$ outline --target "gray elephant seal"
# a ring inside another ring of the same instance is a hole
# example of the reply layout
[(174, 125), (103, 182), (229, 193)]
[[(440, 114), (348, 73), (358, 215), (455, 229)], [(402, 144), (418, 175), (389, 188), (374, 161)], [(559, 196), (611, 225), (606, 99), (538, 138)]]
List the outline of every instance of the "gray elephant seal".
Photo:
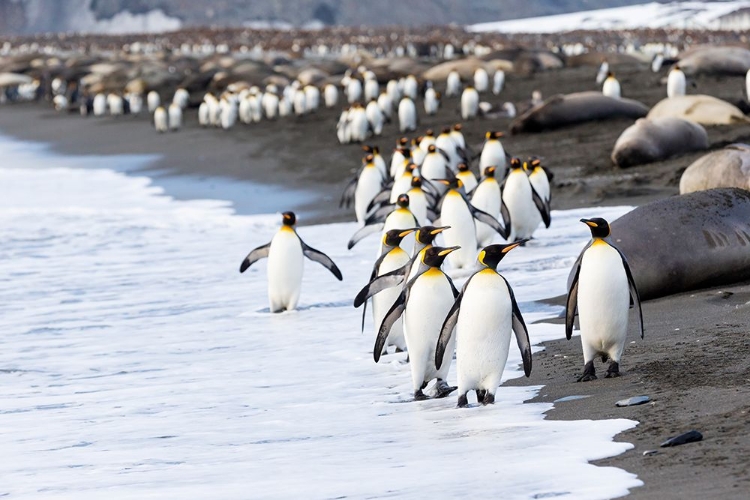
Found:
[(736, 188), (720, 188), (667, 198), (643, 205), (624, 215), (611, 224), (612, 241), (626, 257), (642, 300), (651, 299), (695, 289), (734, 283), (750, 278), (750, 192)]
[(741, 47), (701, 47), (690, 51), (680, 58), (679, 65), (685, 74), (692, 76), (701, 74), (716, 75), (740, 75), (744, 76), (750, 67), (750, 51)]
[(677, 118), (639, 119), (622, 133), (615, 143), (611, 157), (612, 161), (620, 168), (625, 168), (661, 160), (680, 154), (698, 150), (707, 149), (709, 145), (707, 133), (702, 126), (690, 121)]
[(535, 106), (521, 115), (512, 122), (510, 128), (512, 133), (535, 132), (547, 129), (552, 129), (583, 122), (623, 117), (634, 119), (641, 118), (647, 115), (648, 109), (645, 105), (637, 101), (629, 99), (616, 99), (606, 96), (599, 92), (589, 91), (564, 95), (554, 95), (541, 104)]
[(750, 145), (737, 143), (730, 145), (721, 150), (711, 152), (698, 159), (687, 168), (680, 179), (680, 193), (683, 194), (715, 188), (728, 187), (735, 187), (745, 189), (750, 189)]

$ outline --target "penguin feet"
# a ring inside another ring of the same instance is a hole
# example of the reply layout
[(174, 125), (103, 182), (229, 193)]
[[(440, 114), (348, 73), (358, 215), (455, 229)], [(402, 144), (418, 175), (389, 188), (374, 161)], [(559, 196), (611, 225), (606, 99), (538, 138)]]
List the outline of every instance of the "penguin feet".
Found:
[(457, 406), (457, 408), (464, 408), (468, 407), (469, 403), (468, 402), (467, 396), (468, 395), (464, 394), (460, 396), (459, 395)]
[(487, 390), (482, 401), (482, 405), (485, 405), (494, 404), (495, 400), (495, 398), (494, 394), (493, 394), (488, 391)]
[(423, 393), (422, 389), (418, 389), (414, 394), (414, 400), (417, 401), (421, 401), (429, 399), (429, 397)]
[(619, 366), (618, 362), (612, 361), (609, 365), (605, 378), (611, 378), (620, 377)]
[(449, 386), (443, 379), (438, 379), (436, 386), (436, 393), (435, 398), (442, 398), (446, 397), (450, 394), (457, 389), (457, 386)]
[(577, 380), (577, 382), (585, 382), (598, 379), (595, 373), (595, 368), (592, 360), (585, 364), (583, 374)]
[(485, 397), (486, 392), (488, 392), (485, 390), (477, 389), (476, 391), (477, 401), (478, 403), (482, 403)]

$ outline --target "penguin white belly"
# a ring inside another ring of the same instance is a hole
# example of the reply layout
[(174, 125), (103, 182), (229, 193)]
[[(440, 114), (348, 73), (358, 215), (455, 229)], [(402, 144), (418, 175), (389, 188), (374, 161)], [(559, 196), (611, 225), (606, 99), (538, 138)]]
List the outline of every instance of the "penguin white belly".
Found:
[(456, 353), (459, 395), (463, 395), (468, 391), (477, 389), (486, 390), (494, 395), (500, 383), (503, 371), (507, 360), (512, 332), (512, 309), (509, 291), (505, 282), (494, 270), (486, 269), (475, 275), (464, 293), (456, 327)]
[(403, 173), (403, 171), (405, 168), (405, 159), (402, 153), (398, 151), (394, 151), (393, 155), (391, 159), (390, 167), (389, 171), (391, 178), (396, 178), (400, 177), (399, 172)]
[(436, 346), (441, 327), (454, 302), (454, 298), (449, 284), (446, 277), (439, 270), (432, 268), (418, 278), (412, 286), (409, 299), (404, 314), (404, 335), (408, 351), (414, 391), (420, 390), (424, 382), (428, 382), (435, 378), (446, 379), (452, 361), (455, 345), (455, 335), (451, 340), (446, 349), (440, 370), (436, 369), (434, 360)]
[(620, 99), (621, 95), (621, 89), (620, 85), (618, 81), (612, 78), (608, 78), (604, 83), (602, 90), (603, 95), (617, 99)]
[(300, 241), (298, 237), (293, 230), (284, 227), (273, 237), (268, 256), (268, 290), (269, 304), (271, 312), (277, 312), (285, 310), (291, 310), (296, 307), (300, 293), (304, 263), (304, 258)]
[(480, 174), (484, 174), (485, 167), (494, 166), (496, 167), (496, 178), (503, 179), (506, 174), (506, 161), (504, 148), (500, 142), (496, 140), (486, 142), (480, 156)]
[[(404, 173), (402, 171), (400, 176), (396, 178), (392, 187), (390, 198), (390, 203), (395, 203), (400, 195), (408, 192), (411, 188), (411, 175), (403, 175)], [(411, 205), (411, 199), (410, 202)]]
[(672, 97), (685, 95), (686, 91), (686, 78), (683, 72), (674, 70), (669, 73), (668, 77), (667, 86), (667, 96)]
[(446, 95), (450, 97), (453, 96), (459, 96), (461, 84), (460, 80), (460, 76), (457, 72), (453, 71), (447, 76), (446, 87)]
[[(376, 334), (384, 318), (401, 293), (402, 287), (397, 286), (386, 289), (379, 293), (373, 296), (373, 323), (376, 330)], [(379, 276), (399, 268), (406, 264), (410, 259), (406, 252), (394, 250), (388, 253), (381, 263), (378, 272)], [(403, 351), (406, 347), (403, 330), (403, 318), (399, 318), (393, 325), (384, 347), (390, 345), (394, 345)]]
[[(420, 167), (420, 171), (423, 177), (431, 181), (438, 179), (445, 179), (447, 176), (447, 165), (444, 157), (438, 153), (431, 153), (425, 157)], [(441, 194), (445, 192), (447, 188), (444, 184), (436, 182), (433, 184), (436, 190)]]
[(412, 131), (416, 129), (416, 109), (413, 101), (404, 99), (400, 103), (398, 108), (399, 126), (399, 130), (402, 132)]
[(479, 100), (478, 94), (474, 91), (470, 91), (464, 90), (461, 99), (461, 115), (464, 120), (467, 120), (476, 117), (478, 108)]
[(614, 361), (619, 362), (625, 342), (627, 332), (629, 301), (629, 287), (621, 256), (613, 247), (599, 240), (586, 250), (582, 259), (578, 287), (578, 308), (582, 342), (585, 362), (591, 361), (598, 353), (607, 353)]
[(461, 248), (449, 254), (447, 258), (453, 269), (471, 268), (475, 265), (477, 254), (477, 242), (473, 217), (464, 199), (456, 191), (452, 191), (446, 195), (443, 202), (440, 216), (441, 224), (451, 227), (442, 233), (446, 247), (460, 246)]
[(475, 189), (478, 184), (476, 177), (470, 172), (458, 172), (457, 176), (463, 183), (465, 192), (468, 193)]
[(531, 186), (525, 173), (520, 172), (510, 174), (507, 180), (503, 194), (503, 198), (510, 214), (511, 224), (511, 231), (509, 237), (509, 241), (514, 241), (519, 239), (530, 238), (541, 220), (541, 218), (533, 201), (531, 191)]
[(358, 180), (355, 192), (355, 214), (359, 223), (363, 223), (366, 217), (368, 206), (372, 200), (381, 190), (381, 177), (377, 167), (372, 166), (364, 168)]
[(427, 225), (429, 221), (427, 214), (427, 200), (425, 194), (421, 189), (416, 188), (410, 190), (408, 193), (410, 201), (409, 208), (417, 220), (419, 226)]
[(535, 171), (529, 176), (529, 180), (534, 189), (540, 196), (543, 200), (550, 201), (550, 188), (549, 181), (546, 175), (543, 171)]
[[(477, 208), (489, 214), (498, 219), (500, 215), (501, 201), (500, 188), (495, 180), (487, 179), (477, 187), (472, 198), (472, 204)], [(475, 221), (477, 243), (480, 248), (491, 244), (498, 232), (485, 223), (479, 221)]]

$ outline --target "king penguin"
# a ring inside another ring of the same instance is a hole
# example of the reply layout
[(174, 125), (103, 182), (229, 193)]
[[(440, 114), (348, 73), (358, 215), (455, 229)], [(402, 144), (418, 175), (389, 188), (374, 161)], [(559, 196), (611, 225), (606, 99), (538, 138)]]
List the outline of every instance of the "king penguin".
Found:
[(510, 214), (511, 228), (508, 238), (512, 241), (531, 238), (541, 219), (548, 228), (550, 224), (550, 218), (549, 207), (535, 190), (531, 183), (518, 158), (512, 158), (510, 166), (510, 171), (503, 185), (502, 198)]
[(496, 177), (502, 180), (505, 178), (507, 171), (506, 153), (500, 140), (503, 136), (503, 132), (489, 131), (485, 135), (485, 141), (480, 156), (480, 162), (479, 169), (480, 173), (484, 172), (486, 167), (493, 166), (497, 169), (495, 173)]
[[(417, 229), (394, 229), (388, 231), (383, 235), (381, 255), (374, 264), (370, 280), (371, 281), (380, 276), (400, 268), (410, 261), (411, 257), (400, 247), (401, 240)], [(391, 306), (397, 299), (401, 289), (397, 287), (391, 287), (373, 296), (373, 322), (375, 328), (379, 327)], [(405, 350), (406, 346), (404, 339), (402, 322), (399, 318), (394, 324), (383, 349), (390, 345), (396, 346), (397, 352)], [(363, 309), (362, 328), (364, 330), (366, 303)]]
[(612, 72), (609, 72), (606, 79), (605, 79), (602, 87), (602, 91), (603, 95), (617, 99), (621, 99), (621, 87), (619, 81), (617, 80)]
[(385, 343), (395, 322), (403, 315), (404, 335), (408, 352), (415, 400), (423, 400), (428, 398), (423, 391), (432, 379), (438, 379), (435, 388), (435, 398), (444, 398), (457, 388), (449, 386), (446, 380), (453, 356), (456, 341), (452, 339), (447, 341), (440, 369), (435, 366), (435, 350), (443, 321), (452, 307), (458, 292), (450, 279), (440, 268), (445, 258), (458, 248), (430, 247), (422, 256), (417, 274), (400, 293), (397, 299), (388, 312), (379, 328), (373, 352), (375, 362), (379, 361)]
[(550, 210), (551, 196), (550, 180), (552, 179), (552, 175), (546, 168), (541, 165), (541, 160), (537, 158), (532, 158), (523, 164), (530, 182), (534, 189), (539, 195), (545, 203), (548, 211)]
[(669, 98), (677, 96), (681, 96), (686, 94), (686, 78), (684, 72), (680, 69), (679, 65), (675, 65), (669, 72), (667, 82), (667, 95)]
[(477, 115), (479, 107), (479, 95), (477, 91), (474, 87), (469, 85), (463, 91), (461, 97), (460, 104), (461, 116), (463, 120), (469, 120), (475, 118)]
[(478, 182), (474, 173), (472, 172), (467, 164), (462, 162), (458, 164), (456, 177), (462, 181), (466, 193), (469, 194), (478, 186)]
[(478, 254), (478, 260), (483, 267), (467, 280), (444, 321), (435, 351), (435, 364), (438, 369), (451, 342), (455, 336), (458, 383), (458, 407), (468, 407), (467, 393), (472, 390), (476, 391), (477, 401), (484, 405), (494, 403), (496, 390), (500, 383), (509, 352), (511, 333), (514, 332), (522, 357), (525, 375), (529, 377), (532, 366), (532, 353), (527, 329), (510, 284), (496, 269), (503, 257), (521, 242), (516, 242), (506, 245), (495, 244), (486, 247)]
[(263, 258), (268, 258), (268, 294), (270, 309), (272, 313), (295, 309), (299, 298), (305, 257), (324, 266), (341, 282), (342, 275), (339, 269), (327, 255), (309, 246), (300, 238), (295, 229), (296, 217), (293, 212), (283, 212), (282, 217), (282, 226), (270, 242), (252, 250), (242, 262), (240, 268), (240, 273), (244, 273), (252, 264)]
[(400, 132), (408, 132), (416, 130), (417, 126), (417, 113), (414, 101), (409, 96), (404, 96), (399, 103), (398, 108), (399, 128)]
[(363, 161), (364, 165), (359, 175), (356, 185), (354, 196), (355, 213), (357, 220), (360, 224), (364, 225), (366, 218), (368, 207), (377, 194), (381, 191), (384, 182), (381, 171), (374, 161), (374, 155), (368, 154)]
[[(501, 218), (505, 221), (511, 221), (508, 209), (502, 201), (501, 190), (500, 186), (495, 177), (496, 168), (493, 166), (485, 167), (483, 180), (477, 185), (471, 197), (471, 202), (473, 206), (487, 213), (495, 218)], [(495, 237), (496, 233), (495, 229), (480, 221), (475, 221), (477, 240), (478, 246), (483, 247), (489, 245)]]
[(601, 355), (602, 361), (611, 360), (607, 371), (606, 378), (619, 376), (619, 365), (626, 341), (628, 321), (628, 313), (631, 297), (638, 315), (641, 338), (643, 338), (643, 319), (639, 295), (627, 261), (622, 253), (608, 239), (612, 231), (607, 221), (601, 218), (581, 219), (590, 228), (592, 239), (574, 265), (573, 274), (568, 294), (566, 309), (566, 339), (571, 339), (576, 311), (578, 308), (584, 363), (584, 371), (578, 381), (589, 381), (597, 378), (593, 362), (596, 356)]

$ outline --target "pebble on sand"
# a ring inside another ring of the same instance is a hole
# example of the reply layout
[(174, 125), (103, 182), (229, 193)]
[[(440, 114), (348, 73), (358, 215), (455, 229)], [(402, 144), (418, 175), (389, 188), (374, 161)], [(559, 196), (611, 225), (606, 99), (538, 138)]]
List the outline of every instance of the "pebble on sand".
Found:
[(664, 447), (670, 447), (677, 446), (688, 443), (701, 441), (703, 437), (701, 433), (697, 431), (692, 430), (688, 432), (671, 438), (670, 438), (664, 442), (659, 446)]
[(638, 405), (646, 403), (650, 401), (650, 398), (647, 396), (637, 396), (615, 402), (617, 407), (622, 407)]

